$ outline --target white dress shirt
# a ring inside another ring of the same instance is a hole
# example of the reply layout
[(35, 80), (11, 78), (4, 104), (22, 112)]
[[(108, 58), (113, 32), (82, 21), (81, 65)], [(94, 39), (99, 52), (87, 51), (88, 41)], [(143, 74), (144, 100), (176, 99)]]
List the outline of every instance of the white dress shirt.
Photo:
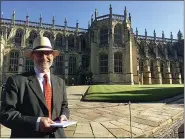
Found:
[[(44, 77), (42, 77), (46, 74), (48, 75), (48, 78), (50, 86), (51, 86), (51, 80), (50, 75), (50, 71), (46, 73), (45, 73), (41, 73), (35, 66), (34, 68), (36, 75), (37, 78), (39, 82), (42, 92), (44, 93), (43, 89), (44, 83)], [(41, 117), (38, 117), (36, 125), (36, 131), (39, 131), (39, 125)], [(65, 115), (61, 115), (61, 117), (64, 117), (62, 118), (67, 119)]]
[(39, 82), (42, 92), (44, 93), (43, 89), (44, 81), (44, 77), (42, 77), (46, 74), (48, 75), (48, 78), (50, 86), (51, 86), (50, 72), (50, 71), (46, 73), (45, 73), (41, 73), (35, 66), (34, 68), (36, 75), (37, 78)]
[[(46, 73), (45, 73), (41, 73), (35, 66), (34, 68), (36, 75), (37, 78), (39, 82), (41, 89), (44, 95), (43, 87), (44, 85), (44, 77), (42, 77), (46, 74), (48, 75), (48, 78), (50, 86), (51, 86), (50, 73), (50, 71)], [(39, 125), (41, 117), (38, 117), (36, 125), (36, 131), (39, 131)]]

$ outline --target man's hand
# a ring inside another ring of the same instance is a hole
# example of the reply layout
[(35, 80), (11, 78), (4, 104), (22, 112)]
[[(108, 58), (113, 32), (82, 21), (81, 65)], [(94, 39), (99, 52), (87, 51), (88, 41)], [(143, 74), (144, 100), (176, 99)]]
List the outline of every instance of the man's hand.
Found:
[(39, 131), (42, 132), (52, 132), (54, 128), (55, 127), (50, 127), (50, 124), (56, 123), (49, 118), (47, 117), (41, 117), (40, 122), (39, 128), (40, 126)]
[(59, 118), (60, 122), (65, 121), (67, 121), (68, 120), (66, 116), (65, 115), (61, 115)]

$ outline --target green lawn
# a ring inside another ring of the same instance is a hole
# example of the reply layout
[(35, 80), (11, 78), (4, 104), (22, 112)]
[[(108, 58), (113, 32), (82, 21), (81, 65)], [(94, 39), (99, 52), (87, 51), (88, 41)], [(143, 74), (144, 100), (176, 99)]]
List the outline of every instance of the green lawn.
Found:
[(163, 99), (168, 98), (184, 93), (184, 85), (173, 85), (175, 84), (171, 85), (127, 85), (91, 85), (83, 99), (85, 101), (95, 101), (114, 102), (129, 102), (127, 101), (136, 102), (147, 102), (163, 100)]

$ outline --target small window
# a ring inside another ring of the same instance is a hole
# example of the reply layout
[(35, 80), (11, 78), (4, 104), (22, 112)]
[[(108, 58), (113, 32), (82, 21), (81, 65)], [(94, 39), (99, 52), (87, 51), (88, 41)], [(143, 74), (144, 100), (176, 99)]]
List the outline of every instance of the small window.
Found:
[(19, 60), (19, 53), (17, 52), (10, 52), (10, 56), (9, 67), (9, 71), (12, 72), (17, 72), (18, 70), (18, 66), (19, 62), (18, 64)]
[(101, 54), (99, 58), (100, 60), (99, 59), (100, 65), (100, 73), (105, 74), (103, 73), (108, 73), (108, 55), (106, 54)]
[(70, 56), (69, 59), (69, 68), (68, 66), (69, 70), (69, 74), (75, 74), (76, 72), (76, 57), (72, 56)]
[(115, 53), (114, 56), (114, 72), (117, 73), (122, 73), (122, 54), (120, 53)]
[(27, 58), (25, 60), (25, 71), (29, 71), (33, 70), (34, 65), (33, 67), (33, 61)]
[(60, 56), (62, 55), (58, 56), (57, 56), (54, 61), (55, 65), (54, 68), (55, 66), (54, 70), (54, 73), (60, 75), (66, 74), (65, 73), (65, 65), (64, 56)]
[(144, 62), (143, 61), (139, 61), (139, 71), (142, 72), (144, 71)]
[(82, 58), (82, 67), (85, 68), (89, 67), (89, 56), (83, 55)]
[(151, 77), (154, 78), (154, 63), (151, 61), (150, 65)]

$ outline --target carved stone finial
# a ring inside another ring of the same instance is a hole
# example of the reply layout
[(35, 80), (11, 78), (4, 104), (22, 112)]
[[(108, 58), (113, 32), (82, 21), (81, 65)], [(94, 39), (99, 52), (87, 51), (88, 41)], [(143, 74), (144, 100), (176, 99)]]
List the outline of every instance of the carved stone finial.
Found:
[(131, 23), (131, 14), (129, 12), (129, 19)]

